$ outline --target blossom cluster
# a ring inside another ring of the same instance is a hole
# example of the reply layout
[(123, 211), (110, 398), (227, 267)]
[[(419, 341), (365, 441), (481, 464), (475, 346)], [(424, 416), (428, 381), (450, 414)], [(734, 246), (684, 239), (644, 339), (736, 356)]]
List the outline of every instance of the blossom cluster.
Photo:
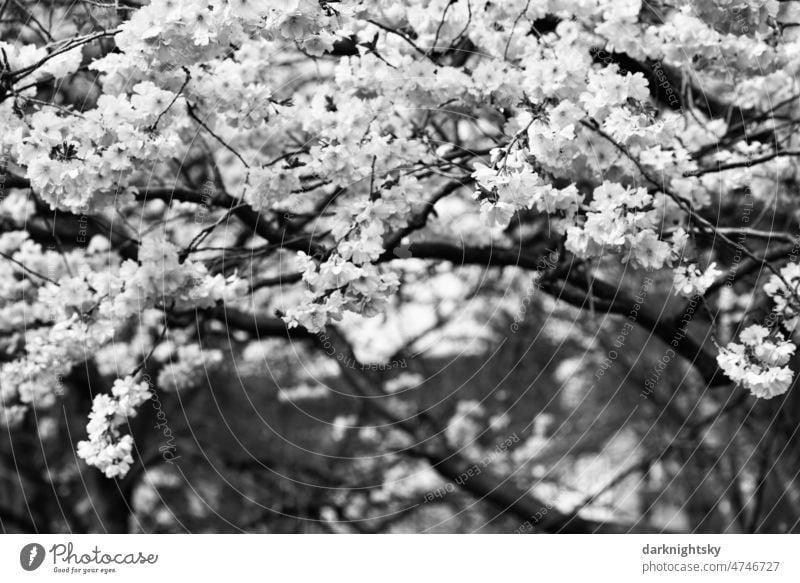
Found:
[(677, 266), (674, 270), (674, 279), (673, 283), (676, 295), (680, 295), (687, 298), (691, 298), (698, 295), (702, 296), (723, 272), (716, 268), (716, 263), (712, 261), (705, 270), (700, 270), (695, 263)]
[(128, 181), (137, 167), (159, 157), (175, 155), (180, 140), (175, 130), (154, 134), (149, 130), (156, 121), (168, 125), (173, 117), (169, 104), (178, 96), (147, 81), (135, 85), (132, 96), (100, 96), (97, 107), (81, 115), (61, 113), (51, 110), (42, 110), (34, 113), (16, 135), (7, 135), (2, 138), (4, 144), (15, 150), (18, 163), (24, 166), (32, 187), (52, 207), (83, 214), (96, 214), (131, 200), (135, 191), (129, 187)]
[(566, 248), (581, 257), (598, 257), (611, 252), (624, 252), (623, 261), (633, 260), (635, 264), (647, 269), (660, 269), (671, 262), (674, 254), (680, 253), (683, 243), (682, 237), (673, 235), (671, 243), (662, 240), (654, 228), (660, 215), (654, 204), (654, 198), (644, 187), (634, 188), (615, 183), (605, 181), (595, 189), (585, 217), (578, 224), (567, 229)]
[(793, 371), (786, 365), (796, 349), (796, 345), (786, 340), (780, 332), (772, 333), (762, 325), (751, 325), (740, 334), (741, 343), (732, 342), (721, 348), (717, 360), (720, 367), (729, 378), (745, 387), (756, 397), (768, 399), (785, 393), (791, 385), (793, 378)]
[[(701, 272), (695, 260), (682, 265), (691, 230), (687, 208), (699, 216), (718, 202), (718, 194), (748, 187), (756, 200), (767, 201), (793, 184), (796, 163), (790, 157), (777, 157), (756, 170), (736, 168), (699, 176), (700, 152), (729, 131), (730, 116), (715, 120), (691, 109), (689, 84), (711, 88), (745, 110), (768, 111), (799, 92), (796, 77), (800, 42), (774, 25), (791, 21), (790, 1), (734, 0), (665, 7), (657, 23), (640, 0), (605, 0), (366, 2), (356, 1), (152, 0), (113, 24), (98, 43), (55, 35), (53, 42), (0, 42), (9, 95), (0, 102), (0, 155), (30, 183), (30, 192), (12, 189), (0, 202), (4, 223), (14, 228), (0, 235), (0, 250), (13, 260), (0, 262), (0, 318), (10, 359), (0, 365), (1, 422), (18, 423), (30, 406), (45, 407), (55, 403), (54, 381), (90, 357), (111, 360), (115, 350), (135, 354), (131, 347), (152, 346), (164, 311), (188, 312), (240, 301), (249, 284), (222, 261), (203, 261), (215, 250), (261, 244), (212, 202), (151, 200), (148, 190), (204, 182), (255, 212), (259, 226), (286, 226), (286, 240), (320, 243), (298, 257), (302, 281), (283, 296), (286, 323), (316, 332), (349, 312), (369, 317), (382, 312), (400, 287), (405, 263), (387, 260), (387, 243), (399, 233), (417, 237), (431, 232), (411, 221), (423, 211), (441, 233), (457, 233), (477, 245), (494, 245), (531, 215), (543, 216), (573, 256), (590, 261), (610, 256), (648, 271), (672, 266), (676, 293), (689, 297), (705, 294), (719, 273), (714, 262)], [(784, 332), (752, 330), (720, 353), (726, 372), (760, 396), (785, 390), (791, 346), (783, 334), (794, 334), (800, 311), (797, 293), (800, 270), (791, 264), (765, 286)], [(42, 201), (54, 209), (108, 223), (137, 250), (135, 260), (101, 237), (73, 250), (46, 249), (27, 233), (50, 230), (29, 224)], [(158, 379), (165, 389), (194, 385), (201, 362), (217, 362), (220, 354), (191, 345), (180, 349)], [(769, 154), (771, 140), (757, 141), (758, 123), (753, 123), (751, 139), (716, 148), (707, 159), (723, 165)], [(132, 448), (128, 436), (107, 443), (117, 449), (91, 458), (122, 475)], [(687, 92), (673, 86), (668, 106), (653, 101), (652, 78), (669, 85), (668, 74), (688, 69)], [(474, 199), (460, 188), (431, 210), (427, 203), (444, 181), (470, 176), (476, 185)], [(97, 401), (94, 447), (116, 428), (103, 420), (124, 401), (113, 396)], [(251, 274), (274, 270), (275, 249), (286, 241), (270, 240), (253, 255)], [(623, 53), (642, 63), (658, 63), (649, 75), (624, 69), (615, 57)], [(264, 312), (276, 309), (276, 295), (263, 288), (253, 303)], [(70, 99), (71, 81), (92, 85), (84, 100)], [(187, 249), (202, 228), (206, 249)]]
[(731, 342), (719, 351), (718, 362), (722, 370), (734, 381), (741, 384), (755, 395), (762, 398), (770, 398), (785, 393), (791, 386), (794, 376), (793, 372), (787, 364), (796, 351), (796, 345), (778, 329), (778, 325), (788, 333), (790, 338), (796, 337), (800, 302), (798, 291), (800, 287), (800, 267), (795, 263), (790, 263), (781, 269), (779, 273), (773, 274), (764, 286), (764, 291), (774, 304), (773, 310), (767, 322), (772, 329), (761, 325), (751, 325), (740, 333), (740, 343)]
[(368, 317), (376, 315), (381, 312), (383, 305), (399, 286), (399, 277), (394, 271), (383, 271), (376, 265), (369, 263), (359, 265), (338, 255), (334, 255), (319, 264), (303, 252), (299, 252), (298, 260), (303, 276), (303, 280), (309, 287), (307, 292), (308, 301), (300, 306), (289, 310), (284, 317), (289, 327), (302, 326), (315, 333), (322, 331), (328, 322), (341, 320), (345, 311), (359, 313)]
[[(75, 271), (69, 272), (61, 255), (55, 251), (44, 251), (24, 234), (17, 238), (12, 257), (37, 273), (49, 273), (56, 278), (33, 287), (30, 279), (23, 279), (8, 292), (11, 297), (24, 290), (28, 298), (5, 305), (7, 314), (12, 316), (12, 305), (20, 327), (31, 327), (30, 315), (37, 315), (47, 326), (35, 327), (25, 333), (24, 355), (0, 365), (0, 383), (3, 406), (46, 407), (55, 403), (54, 378), (68, 376), (74, 365), (103, 350), (134, 317), (142, 318), (148, 309), (168, 303), (179, 310), (201, 309), (240, 297), (247, 285), (239, 277), (210, 274), (204, 264), (188, 260), (180, 264), (177, 247), (155, 237), (146, 238), (140, 246), (139, 261), (127, 260), (115, 269), (109, 269), (100, 253), (88, 259), (75, 252), (67, 261), (74, 259)], [(11, 239), (11, 233), (0, 238), (0, 248), (3, 241)], [(103, 248), (101, 242), (95, 242), (96, 247)]]
[(773, 274), (765, 285), (764, 290), (774, 303), (774, 312), (779, 316), (781, 324), (790, 335), (797, 335), (797, 325), (800, 320), (800, 266), (796, 263), (790, 263), (781, 269), (779, 274)]
[(246, 283), (235, 275), (226, 277), (221, 274), (211, 275), (204, 263), (187, 260), (181, 263), (177, 247), (169, 242), (154, 237), (145, 240), (140, 247), (138, 261), (127, 260), (120, 266), (118, 279), (108, 282), (109, 299), (101, 304), (99, 313), (115, 318), (127, 318), (138, 314), (143, 308), (168, 303), (179, 310), (211, 308), (219, 301), (229, 301), (238, 297), (245, 291)]
[(369, 317), (378, 314), (399, 285), (398, 274), (374, 264), (385, 251), (384, 236), (407, 225), (411, 216), (418, 211), (422, 198), (421, 186), (416, 179), (408, 177), (389, 178), (380, 185), (381, 197), (355, 204), (355, 216), (348, 220), (351, 210), (334, 228), (332, 234), (337, 240), (336, 252), (319, 262), (303, 252), (299, 252), (298, 263), (306, 284), (309, 301), (303, 306), (289, 310), (285, 318), (290, 327), (301, 325), (313, 332), (319, 332), (327, 322), (340, 320), (346, 310)]
[(539, 212), (555, 215), (563, 221), (572, 219), (577, 212), (580, 197), (575, 186), (571, 185), (564, 188), (556, 188), (545, 179), (535, 172), (523, 151), (518, 149), (508, 154), (496, 148), (493, 152), (493, 158), (499, 159), (494, 165), (502, 168), (492, 168), (480, 163), (476, 163), (476, 169), (472, 176), (476, 179), (478, 186), (475, 196), (480, 199), (481, 212), (489, 224), (507, 228), (515, 213), (522, 209), (534, 209)]
[(147, 400), (151, 395), (148, 384), (144, 382), (137, 383), (132, 376), (115, 380), (110, 395), (105, 393), (95, 396), (87, 425), (88, 440), (80, 441), (77, 446), (77, 454), (90, 465), (98, 468), (109, 478), (123, 478), (127, 473), (134, 462), (132, 454), (133, 440), (130, 434), (121, 435), (119, 429), (129, 419), (136, 416), (137, 412), (136, 408)]

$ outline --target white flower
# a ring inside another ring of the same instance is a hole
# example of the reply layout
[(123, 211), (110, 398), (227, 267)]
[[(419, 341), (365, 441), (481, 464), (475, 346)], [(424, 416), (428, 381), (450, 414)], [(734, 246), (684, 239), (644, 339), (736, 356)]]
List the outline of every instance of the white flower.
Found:
[(751, 371), (746, 374), (742, 384), (756, 397), (766, 399), (770, 399), (774, 397), (785, 393), (791, 384), (793, 379), (793, 372), (787, 367), (771, 367), (765, 370), (756, 372)]
[(644, 230), (637, 234), (631, 244), (631, 254), (638, 264), (647, 269), (660, 269), (668, 261), (671, 251), (671, 246), (667, 243), (659, 239), (655, 232), (651, 230)]
[(793, 354), (795, 353), (796, 347), (793, 343), (787, 342), (782, 342), (778, 344), (770, 342), (765, 342), (754, 347), (754, 354), (760, 361), (766, 365), (773, 366), (783, 366), (787, 364)]
[(711, 263), (704, 272), (700, 271), (695, 264), (691, 264), (675, 268), (674, 273), (674, 286), (676, 290), (676, 295), (681, 295), (688, 298), (704, 295), (706, 291), (722, 273), (720, 270), (716, 269), (716, 263)]
[(144, 81), (133, 87), (134, 94), (131, 98), (131, 103), (138, 113), (144, 115), (148, 119), (156, 120), (155, 118), (165, 112), (176, 95), (160, 88), (148, 81)]
[(151, 396), (147, 382), (136, 383), (132, 377), (128, 376), (123, 379), (116, 379), (112, 387), (112, 395), (117, 398), (118, 413), (127, 417), (131, 417), (136, 415), (136, 407), (145, 402)]
[(730, 343), (725, 347), (721, 348), (716, 359), (722, 371), (732, 380), (737, 383), (742, 381), (747, 371), (744, 346), (734, 343)]
[(747, 346), (756, 346), (765, 340), (769, 335), (769, 331), (766, 327), (759, 325), (751, 325), (740, 334), (741, 341)]

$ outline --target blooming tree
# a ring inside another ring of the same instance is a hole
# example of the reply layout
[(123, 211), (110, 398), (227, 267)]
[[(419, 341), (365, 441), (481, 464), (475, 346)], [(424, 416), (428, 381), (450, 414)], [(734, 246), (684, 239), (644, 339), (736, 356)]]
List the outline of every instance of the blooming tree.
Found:
[[(518, 284), (535, 277), (535, 290), (587, 313), (624, 316), (674, 354), (705, 387), (764, 400), (782, 396), (792, 387), (800, 301), (800, 226), (797, 213), (797, 128), (800, 2), (769, 0), (694, 0), (680, 3), (600, 0), (408, 0), (404, 2), (343, 0), (123, 0), (107, 3), (3, 5), (9, 16), (0, 45), (0, 151), (4, 162), (0, 259), (4, 356), (0, 371), (0, 421), (13, 432), (27, 417), (52, 411), (71, 391), (92, 391), (75, 444), (78, 457), (110, 478), (122, 479), (141, 461), (128, 427), (148, 398), (190, 390), (210, 370), (238, 356), (204, 340), (214, 330), (242, 343), (274, 338), (310, 346), (342, 365), (365, 357), (363, 342), (422, 289), (444, 302), (447, 274), (471, 283), (499, 281), (511, 315), (527, 297)], [(432, 425), (410, 424), (414, 401), (400, 403), (357, 374), (351, 381), (356, 393), (445, 476), (458, 477), (465, 452), (448, 449), (458, 439)], [(587, 519), (558, 512), (483, 476), (468, 487), (550, 530), (595, 528)], [(644, 280), (660, 282), (662, 305), (634, 300)], [(466, 293), (448, 300), (457, 312), (471, 300)]]

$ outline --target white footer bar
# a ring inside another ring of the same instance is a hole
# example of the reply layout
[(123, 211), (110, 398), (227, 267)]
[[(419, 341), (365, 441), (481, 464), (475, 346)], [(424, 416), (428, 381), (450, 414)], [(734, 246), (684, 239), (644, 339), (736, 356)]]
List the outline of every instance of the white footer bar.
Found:
[(800, 582), (800, 538), (796, 535), (557, 535), (128, 535), (0, 535), (0, 582), (90, 580), (116, 582), (169, 581), (171, 577), (237, 583), (252, 581), (290, 581), (330, 583), (425, 583), (432, 581), (480, 582), (555, 581), (719, 581)]

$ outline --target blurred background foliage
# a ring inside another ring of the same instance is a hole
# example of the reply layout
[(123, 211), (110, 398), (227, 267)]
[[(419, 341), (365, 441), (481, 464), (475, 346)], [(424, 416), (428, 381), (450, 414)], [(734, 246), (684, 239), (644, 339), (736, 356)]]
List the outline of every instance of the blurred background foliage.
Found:
[[(236, 342), (211, 330), (199, 333), (205, 347), (221, 347), (229, 360), (191, 389), (161, 394), (133, 422), (134, 437), (142, 460), (124, 480), (110, 480), (77, 465), (72, 445), (83, 432), (81, 414), (70, 415), (71, 408), (88, 410), (87, 375), (102, 376), (88, 366), (65, 379), (64, 405), (34, 417), (0, 444), (0, 497), (5, 531), (248, 532), (524, 532), (526, 522), (491, 497), (470, 490), (477, 476), (445, 477), (418, 450), (419, 443), (380, 415), (353, 388), (352, 377), (379, 384), (384, 405), (423, 433), (425, 441), (437, 441), (473, 462), (481, 475), (502, 484), (507, 481), (551, 504), (554, 511), (639, 527), (698, 532), (779, 532), (794, 529), (797, 519), (795, 429), (771, 402), (754, 402), (728, 386), (708, 390), (695, 371), (677, 358), (658, 369), (667, 347), (635, 326), (618, 341), (628, 319), (565, 306), (544, 295), (533, 294), (521, 319), (519, 309), (528, 282), (516, 274), (502, 290), (498, 280), (472, 296), (456, 318), (441, 321), (402, 350), (386, 369), (363, 371), (355, 361), (336, 361), (347, 340), (333, 341), (327, 349), (305, 341)], [(643, 302), (650, 306), (668, 303), (656, 284)], [(646, 387), (660, 370), (654, 391)]]

